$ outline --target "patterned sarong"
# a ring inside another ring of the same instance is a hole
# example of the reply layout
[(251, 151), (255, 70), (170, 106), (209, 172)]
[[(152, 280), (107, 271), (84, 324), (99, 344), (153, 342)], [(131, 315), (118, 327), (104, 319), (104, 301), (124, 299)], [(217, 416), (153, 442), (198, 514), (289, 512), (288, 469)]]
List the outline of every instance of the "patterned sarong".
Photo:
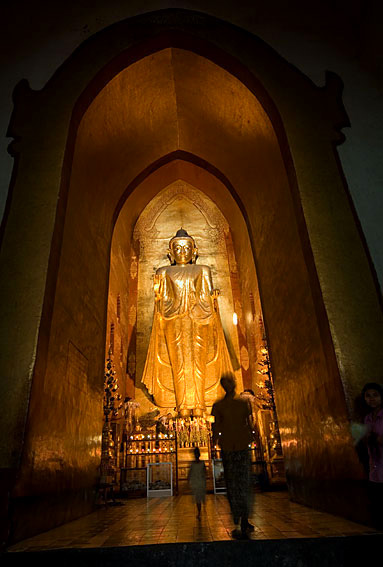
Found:
[(227, 494), (234, 520), (238, 523), (240, 518), (242, 523), (247, 522), (250, 513), (251, 501), (251, 464), (249, 450), (242, 450), (240, 451), (230, 451), (222, 452), (222, 457)]

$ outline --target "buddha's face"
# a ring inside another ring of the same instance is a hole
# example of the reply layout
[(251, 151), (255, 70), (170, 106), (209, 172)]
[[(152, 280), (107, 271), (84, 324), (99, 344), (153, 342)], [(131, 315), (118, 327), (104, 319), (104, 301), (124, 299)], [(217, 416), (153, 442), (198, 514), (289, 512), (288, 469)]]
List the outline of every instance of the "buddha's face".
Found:
[(192, 260), (193, 256), (194, 249), (193, 242), (189, 239), (185, 238), (177, 238), (172, 241), (170, 248), (176, 264), (188, 264)]

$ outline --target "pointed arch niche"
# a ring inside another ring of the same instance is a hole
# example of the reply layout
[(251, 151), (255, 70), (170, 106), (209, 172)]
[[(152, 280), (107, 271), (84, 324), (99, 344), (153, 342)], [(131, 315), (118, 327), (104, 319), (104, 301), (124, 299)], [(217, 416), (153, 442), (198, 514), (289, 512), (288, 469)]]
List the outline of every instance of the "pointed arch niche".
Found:
[[(318, 237), (318, 212), (319, 178), (313, 175), (325, 162), (329, 168), (324, 187), (334, 186), (333, 196), (341, 192), (332, 154), (332, 125), (305, 154), (314, 118), (296, 123), (294, 111), (311, 117), (319, 96), (298, 76), (295, 88), (305, 92), (306, 107), (291, 104), (284, 117), (289, 125), (288, 139), (279, 120), (271, 119), (264, 107), (265, 91), (256, 86), (252, 90), (220, 64), (186, 48), (168, 46), (138, 58), (136, 51), (132, 60), (109, 77), (95, 95), (94, 85), (84, 80), (84, 89), (91, 84), (88, 104), (83, 114), (75, 107), (70, 129), (63, 110), (57, 129), (67, 145), (67, 156), (62, 168), (64, 149), (56, 140), (51, 176), (56, 170), (61, 183), (60, 201), (52, 192), (49, 174), (27, 175), (28, 197), (45, 191), (54, 203), (52, 219), (41, 202), (43, 223), (37, 215), (33, 223), (15, 225), (19, 231), (35, 230), (35, 240), (25, 239), (28, 245), (38, 247), (39, 263), (31, 253), (23, 256), (33, 277), (29, 305), (13, 316), (22, 326), (13, 325), (3, 354), (9, 354), (13, 341), (12, 329), (25, 327), (22, 364), (26, 369), (12, 385), (24, 393), (12, 420), (17, 445), (23, 436), (21, 467), (13, 494), (15, 541), (92, 510), (99, 473), (105, 345), (118, 302), (120, 324), (129, 320), (132, 328), (140, 315), (131, 308), (132, 286), (120, 284), (138, 278), (140, 252), (133, 230), (144, 209), (175, 183), (201, 193), (217, 207), (229, 225), (240, 284), (247, 292), (242, 294), (243, 320), (257, 303), (256, 280), (269, 339), (287, 478), (292, 499), (361, 520), (365, 511), (356, 508), (349, 492), (359, 488), (361, 473), (351, 441), (345, 391), (341, 380), (328, 318), (329, 301), (324, 305), (322, 291), (329, 279), (334, 261), (332, 248), (325, 248), (331, 256), (321, 256)], [(272, 53), (264, 56), (260, 75), (274, 69), (277, 78), (299, 75)], [(127, 355), (131, 338), (127, 333), (118, 340), (115, 322), (115, 352), (121, 353), (121, 372), (133, 364)], [(36, 336), (31, 323), (41, 317), (30, 394), (28, 388), (28, 357)], [(294, 160), (306, 191), (305, 217), (286, 140), (294, 141)], [(9, 217), (5, 239), (10, 250), (18, 204), (16, 200)], [(307, 217), (316, 246), (315, 259), (321, 267), (320, 283), (306, 225)], [(22, 170), (35, 164), (33, 150), (29, 161), (20, 162), (17, 183), (23, 185)], [(23, 279), (20, 275), (7, 294), (23, 290)], [(29, 401), (26, 426), (20, 426), (25, 399)], [(49, 132), (55, 112), (52, 107), (43, 131)], [(350, 234), (357, 238), (352, 218), (345, 215)], [(278, 97), (277, 82), (269, 81), (268, 87)], [(338, 327), (345, 313), (333, 310)], [(70, 104), (65, 93), (55, 88), (66, 105)], [(175, 26), (182, 30), (182, 17), (177, 15)], [(48, 133), (43, 146), (51, 152)], [(34, 507), (33, 522), (29, 513), (31, 501)], [(343, 236), (333, 235), (335, 240), (344, 244)], [(44, 514), (55, 506), (55, 516)], [(220, 33), (218, 24), (210, 22), (213, 29)], [(66, 89), (72, 89), (72, 81), (65, 81)], [(54, 80), (60, 82), (66, 68)], [(50, 86), (41, 96), (49, 97)], [(121, 37), (128, 37), (121, 26)]]
[[(254, 260), (245, 222), (237, 204), (226, 187), (213, 174), (191, 162), (176, 160), (160, 168), (139, 186), (135, 191), (146, 192), (149, 184), (164, 187), (147, 204), (134, 225), (129, 217), (133, 195), (126, 200), (117, 220), (112, 241), (108, 307), (108, 328), (116, 318), (116, 294), (122, 293), (126, 299), (126, 312), (119, 328), (122, 342), (127, 345), (125, 354), (126, 365), (121, 374), (121, 383), (126, 382), (126, 394), (137, 399), (141, 406), (140, 413), (152, 411), (154, 407), (141, 384), (141, 379), (149, 341), (148, 329), (152, 326), (154, 300), (152, 281), (155, 270), (160, 266), (168, 264), (167, 251), (169, 240), (182, 225), (197, 241), (199, 256), (198, 262), (211, 266), (214, 284), (221, 292), (219, 301), (222, 322), (237, 380), (237, 387), (239, 392), (246, 388), (255, 388), (257, 353), (261, 345), (261, 332), (258, 319), (262, 316)], [(126, 238), (132, 242), (130, 261), (122, 252), (126, 246)], [(230, 225), (213, 198), (221, 203), (231, 220)], [(233, 312), (238, 314), (238, 326), (233, 324)], [(238, 240), (243, 244), (235, 251), (233, 236), (237, 244)], [(131, 269), (130, 264), (139, 268)]]

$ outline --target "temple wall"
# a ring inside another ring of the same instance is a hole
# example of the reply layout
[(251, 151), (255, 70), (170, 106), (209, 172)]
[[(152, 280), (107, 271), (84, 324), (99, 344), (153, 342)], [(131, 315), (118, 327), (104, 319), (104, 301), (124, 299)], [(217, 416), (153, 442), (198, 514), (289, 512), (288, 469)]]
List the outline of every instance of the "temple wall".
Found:
[(121, 395), (123, 399), (127, 396), (134, 397), (134, 390), (132, 386), (132, 381), (128, 374), (128, 356), (129, 346), (133, 338), (135, 322), (132, 318), (130, 299), (134, 291), (135, 278), (131, 278), (134, 273), (133, 259), (134, 251), (132, 247), (130, 226), (122, 221), (116, 224), (113, 235), (111, 247), (108, 298), (108, 307), (106, 333), (105, 359), (108, 355), (112, 340), (113, 344), (112, 354)]

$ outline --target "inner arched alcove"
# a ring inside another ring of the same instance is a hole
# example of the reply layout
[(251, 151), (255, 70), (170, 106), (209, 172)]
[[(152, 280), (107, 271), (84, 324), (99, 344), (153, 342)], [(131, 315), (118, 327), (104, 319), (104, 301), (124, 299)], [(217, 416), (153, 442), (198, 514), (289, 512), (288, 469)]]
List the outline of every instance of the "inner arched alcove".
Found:
[[(147, 329), (151, 327), (153, 319), (153, 291), (148, 283), (153, 281), (154, 268), (170, 264), (167, 255), (170, 238), (175, 235), (178, 228), (185, 227), (198, 245), (198, 257), (197, 262), (209, 266), (212, 272), (214, 286), (220, 290), (220, 315), (231, 355), (233, 368), (237, 371), (237, 380), (240, 391), (244, 390), (239, 362), (239, 346), (237, 333), (233, 324), (232, 315), (235, 311), (226, 241), (231, 238), (228, 223), (213, 202), (200, 191), (181, 181), (176, 181), (157, 195), (147, 206), (141, 214), (135, 226), (134, 237), (138, 244), (139, 258), (137, 312), (137, 379), (142, 376), (149, 343)], [(235, 258), (232, 257), (232, 272), (236, 272)]]
[[(154, 302), (153, 289), (153, 274), (158, 267), (169, 264), (167, 253), (169, 240), (181, 226), (188, 229), (196, 241), (198, 248), (198, 262), (208, 265), (212, 270), (214, 286), (220, 290), (220, 313), (233, 367), (236, 373), (238, 390), (255, 387), (257, 351), (261, 341), (259, 323), (261, 312), (257, 281), (251, 247), (243, 216), (227, 188), (210, 173), (193, 164), (177, 160), (156, 173), (158, 186), (181, 172), (186, 177), (202, 184), (207, 192), (224, 202), (227, 210), (231, 209), (231, 226), (213, 200), (202, 191), (184, 180), (176, 180), (160, 191), (147, 205), (130, 231), (119, 226), (127, 220), (131, 197), (127, 199), (117, 221), (112, 244), (111, 265), (116, 267), (111, 271), (107, 329), (116, 329), (117, 313), (117, 296), (126, 298), (126, 317), (119, 320), (117, 343), (127, 345), (127, 393), (134, 396), (142, 405), (141, 411), (151, 411), (153, 408), (140, 384), (149, 342), (148, 330), (152, 326)], [(127, 238), (128, 232), (133, 243), (130, 259), (119, 256), (125, 245), (118, 239)], [(232, 233), (244, 234), (241, 250), (235, 250)], [(233, 313), (238, 314), (238, 327), (233, 322)], [(145, 183), (135, 190), (145, 190)], [(123, 370), (120, 380), (126, 381)], [(109, 347), (109, 335), (107, 335), (107, 350)], [(239, 277), (242, 273), (247, 274), (245, 278)]]

